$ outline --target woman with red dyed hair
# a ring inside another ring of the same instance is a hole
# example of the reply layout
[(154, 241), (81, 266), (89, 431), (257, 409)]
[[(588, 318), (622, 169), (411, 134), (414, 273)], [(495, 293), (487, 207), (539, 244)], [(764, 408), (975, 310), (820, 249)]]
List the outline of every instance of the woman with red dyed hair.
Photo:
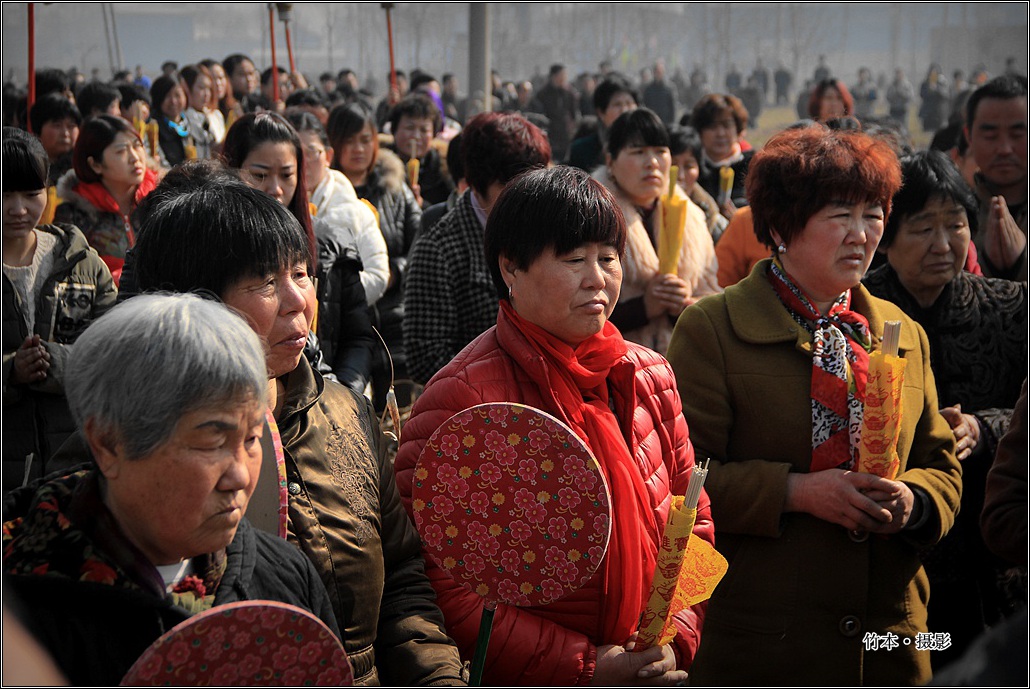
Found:
[[(835, 131), (817, 125), (778, 134), (753, 158), (746, 184), (757, 236), (777, 254), (758, 263), (745, 280), (686, 309), (675, 327), (669, 352), (695, 448), (713, 461), (706, 485), (711, 497), (717, 545), (731, 565), (708, 605), (704, 632), (691, 673), (696, 684), (892, 685), (925, 684), (931, 677), (925, 610), (930, 589), (917, 552), (939, 541), (952, 525), (960, 496), (961, 474), (950, 429), (940, 413), (924, 330), (894, 305), (871, 296), (860, 283), (882, 236), (892, 197), (901, 184), (899, 164), (889, 146), (862, 133)], [(870, 353), (881, 349), (885, 321), (901, 321), (899, 355), (905, 362), (897, 452), (900, 463), (895, 481), (857, 470)]]
[(843, 81), (830, 77), (819, 82), (812, 88), (808, 105), (808, 113), (811, 118), (819, 122), (825, 122), (831, 119), (842, 117), (848, 117), (854, 115), (854, 100)]

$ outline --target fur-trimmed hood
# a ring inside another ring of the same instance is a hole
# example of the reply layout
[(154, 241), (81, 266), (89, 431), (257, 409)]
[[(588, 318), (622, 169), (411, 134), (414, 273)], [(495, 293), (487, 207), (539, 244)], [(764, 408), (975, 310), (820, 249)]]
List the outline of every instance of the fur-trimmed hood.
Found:
[(380, 147), (373, 172), (375, 183), (385, 191), (392, 194), (398, 193), (406, 183), (406, 167), (404, 163), (396, 153), (389, 149)]
[(68, 203), (74, 205), (76, 209), (85, 214), (92, 219), (96, 220), (99, 216), (101, 211), (98, 209), (83, 196), (75, 190), (80, 181), (73, 168), (59, 178), (56, 187), (57, 196), (61, 199), (62, 203)]

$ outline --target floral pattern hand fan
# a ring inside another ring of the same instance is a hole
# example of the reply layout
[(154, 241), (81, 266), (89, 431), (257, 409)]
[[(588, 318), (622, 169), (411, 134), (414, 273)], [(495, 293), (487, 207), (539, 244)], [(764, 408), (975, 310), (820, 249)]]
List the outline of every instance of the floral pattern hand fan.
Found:
[(293, 605), (271, 601), (259, 600), (225, 604), (196, 615), (178, 625), (155, 641), (133, 665), (121, 682), (121, 686), (350, 686), (353, 682), (353, 675), (342, 644), (325, 624), (311, 613)]
[(532, 407), (511, 403), (490, 403), (472, 407), (452, 417), (432, 435), (416, 466), (412, 500), (415, 522), (429, 556), (468, 589), (491, 601), (521, 606), (545, 605), (580, 587), (595, 573), (604, 555), (610, 533), (611, 509), (607, 485), (595, 458), (582, 440), (560, 420)]

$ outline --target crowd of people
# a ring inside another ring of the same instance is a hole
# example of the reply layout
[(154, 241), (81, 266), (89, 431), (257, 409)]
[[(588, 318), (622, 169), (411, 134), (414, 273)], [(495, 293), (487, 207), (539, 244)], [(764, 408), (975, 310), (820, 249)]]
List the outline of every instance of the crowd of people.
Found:
[[(850, 87), (824, 61), (797, 94), (798, 120), (759, 145), (748, 139), (764, 106), (789, 104), (794, 75), (757, 64), (747, 79), (732, 65), (722, 90), (712, 90), (702, 68), (668, 77), (660, 60), (634, 80), (605, 64), (571, 82), (564, 64), (525, 82), (494, 80), (492, 93), (460, 98), (455, 76), (393, 72), (387, 94), (377, 101), (350, 69), (313, 79), (236, 54), (183, 66), (167, 62), (152, 82), (139, 71), (80, 85), (59, 69), (36, 72), (33, 98), (5, 86), (3, 146), (4, 399), (3, 468), (4, 609), (66, 681), (115, 686), (150, 643), (192, 614), (238, 600), (276, 600), (309, 610), (342, 640), (358, 685), (465, 685), (484, 602), (423, 551), (412, 507), (418, 460), (435, 430), (455, 413), (488, 401), (536, 406), (569, 426), (593, 452), (612, 494), (611, 539), (598, 573), (568, 597), (537, 607), (498, 604), (484, 675), (485, 684), (919, 685), (936, 678), (1025, 681), (1025, 667), (981, 640), (992, 635), (1025, 645), (1027, 586), (1027, 80), (1014, 72), (947, 79), (935, 64), (919, 90), (918, 121), (934, 141), (919, 151), (906, 130), (916, 93), (899, 68), (891, 84), (862, 67)], [(701, 457), (710, 462), (691, 537), (714, 543), (730, 567), (710, 599), (676, 613), (672, 641), (640, 652), (634, 642), (669, 512)], [(897, 472), (878, 476), (860, 467), (863, 430), (875, 415), (869, 360), (884, 351), (893, 322), (905, 377), (898, 398)], [(245, 515), (268, 463), (281, 467), (284, 537)]]

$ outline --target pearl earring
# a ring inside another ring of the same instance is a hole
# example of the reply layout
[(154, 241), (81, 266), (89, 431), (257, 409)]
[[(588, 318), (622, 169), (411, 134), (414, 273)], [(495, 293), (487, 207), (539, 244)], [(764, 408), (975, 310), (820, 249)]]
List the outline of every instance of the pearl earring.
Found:
[(782, 243), (780, 243), (777, 247), (777, 252), (780, 254), (785, 254), (787, 251), (787, 247)]

